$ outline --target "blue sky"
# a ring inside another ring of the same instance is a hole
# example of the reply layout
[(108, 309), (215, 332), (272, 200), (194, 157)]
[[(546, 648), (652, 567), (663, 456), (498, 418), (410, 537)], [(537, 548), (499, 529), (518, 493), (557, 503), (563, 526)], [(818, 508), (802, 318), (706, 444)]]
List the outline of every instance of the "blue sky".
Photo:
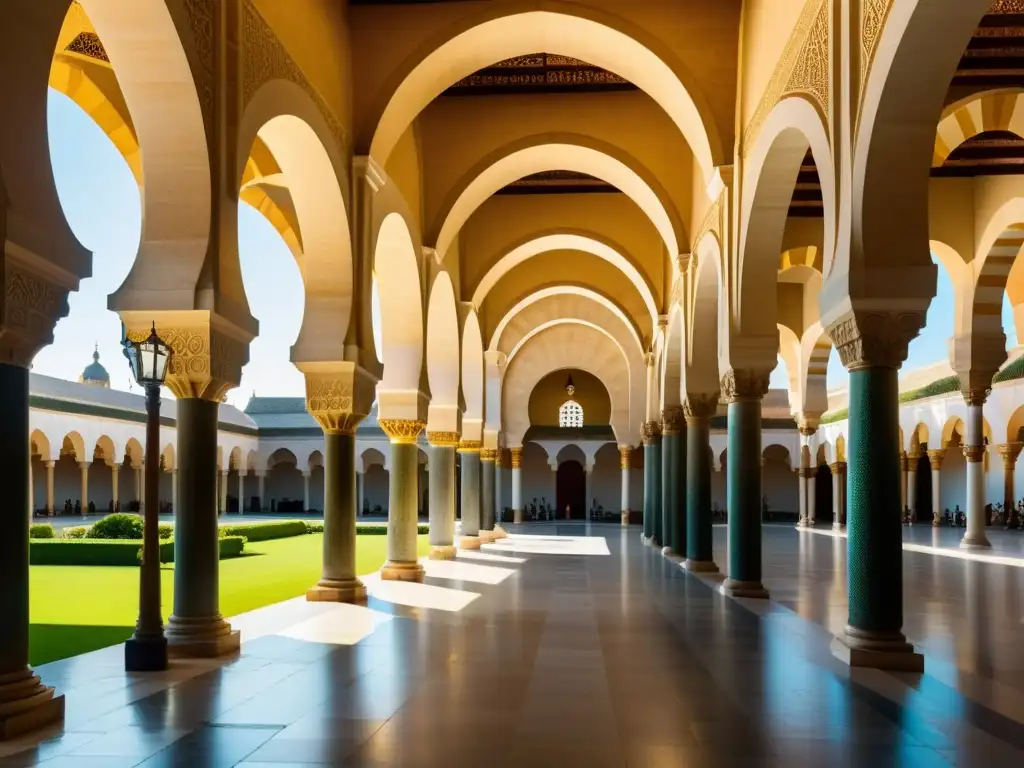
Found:
[[(120, 322), (116, 314), (106, 309), (107, 297), (126, 278), (137, 251), (141, 224), (140, 196), (130, 170), (110, 141), (85, 113), (61, 93), (49, 91), (49, 140), (58, 194), (73, 232), (93, 254), (93, 277), (83, 281), (78, 292), (70, 295), (70, 315), (56, 326), (54, 344), (40, 352), (32, 365), (35, 372), (76, 381), (96, 345), (115, 389), (130, 389), (130, 374), (120, 349)], [(239, 249), (243, 279), (252, 314), (260, 321), (260, 334), (250, 346), (250, 363), (244, 368), (241, 385), (229, 395), (229, 402), (242, 407), (254, 391), (259, 395), (300, 396), (304, 394), (303, 378), (289, 361), (289, 349), (299, 333), (304, 299), (301, 277), (290, 251), (272, 226), (252, 208), (242, 203), (239, 212)], [(940, 265), (936, 297), (928, 313), (926, 328), (912, 344), (904, 371), (945, 359), (953, 324), (953, 294), (951, 282)], [(848, 376), (834, 352), (827, 368), (829, 388), (843, 384)], [(1003, 319), (1010, 347), (1017, 345), (1010, 308), (1004, 296)], [(772, 377), (772, 387), (786, 387), (786, 376), (781, 360)], [(374, 300), (374, 332), (378, 336), (378, 302)]]

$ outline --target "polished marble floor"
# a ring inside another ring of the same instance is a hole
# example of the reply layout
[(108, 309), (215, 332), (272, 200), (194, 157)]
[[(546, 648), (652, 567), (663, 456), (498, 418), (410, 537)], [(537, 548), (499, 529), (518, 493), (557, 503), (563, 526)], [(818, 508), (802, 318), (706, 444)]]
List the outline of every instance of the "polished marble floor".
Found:
[[(67, 695), (68, 722), (39, 746), (29, 741), (0, 745), (0, 766), (284, 766), (665, 766), (1024, 766), (1024, 635), (1019, 591), (1024, 569), (905, 552), (907, 633), (927, 653), (925, 676), (848, 669), (832, 657), (828, 644), (845, 619), (844, 540), (783, 527), (765, 529), (765, 566), (771, 602), (730, 600), (714, 591), (714, 579), (697, 579), (640, 543), (638, 528), (573, 525), (522, 526), (517, 535), (450, 563), (429, 563), (425, 585), (368, 582), (372, 597), (365, 608), (289, 601), (232, 620), (245, 639), (240, 657), (229, 661), (180, 664), (164, 675), (125, 675), (118, 647), (41, 667), (40, 673)], [(725, 563), (725, 529), (715, 529), (716, 557)]]

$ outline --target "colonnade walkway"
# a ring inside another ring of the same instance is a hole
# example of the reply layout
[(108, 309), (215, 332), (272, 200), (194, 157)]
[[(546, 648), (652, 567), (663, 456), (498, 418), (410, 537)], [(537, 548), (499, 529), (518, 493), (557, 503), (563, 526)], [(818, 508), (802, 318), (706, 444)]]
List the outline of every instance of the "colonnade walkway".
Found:
[[(780, 526), (764, 529), (765, 579), (772, 601), (736, 600), (720, 595), (709, 578), (696, 578), (641, 542), (638, 528), (573, 525), (513, 526), (511, 537), (450, 562), (428, 562), (425, 584), (366, 580), (371, 596), (365, 607), (292, 600), (230, 620), (243, 636), (241, 655), (233, 660), (178, 662), (165, 674), (127, 676), (118, 647), (43, 666), (37, 672), (68, 696), (65, 730), (35, 750), (26, 741), (0, 744), (0, 765), (58, 767), (290, 765), (417, 766), (872, 766), (1021, 765), (1024, 758), (1024, 648), (1021, 644), (1020, 568), (905, 552), (907, 635), (925, 648), (925, 676), (847, 668), (830, 654), (830, 640), (845, 622), (844, 541)], [(715, 529), (716, 560), (724, 563), (725, 529)]]

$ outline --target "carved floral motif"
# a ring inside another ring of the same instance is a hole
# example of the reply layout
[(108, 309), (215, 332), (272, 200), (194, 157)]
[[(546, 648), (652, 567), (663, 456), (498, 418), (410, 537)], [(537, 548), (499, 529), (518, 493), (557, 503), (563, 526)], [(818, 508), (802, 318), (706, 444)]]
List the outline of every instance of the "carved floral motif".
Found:
[(429, 431), (427, 434), (428, 443), (432, 446), (439, 447), (458, 447), (460, 440), (460, 435), (456, 432), (451, 432)]
[(709, 419), (715, 415), (720, 401), (720, 397), (719, 393), (700, 393), (696, 394), (689, 394), (683, 406), (685, 417), (688, 423), (695, 423), (699, 421)]
[(415, 444), (419, 435), (425, 427), (425, 422), (419, 420), (397, 419), (380, 419), (378, 423), (380, 427), (388, 437), (392, 444)]
[(511, 467), (514, 469), (521, 469), (522, 453), (522, 448), (510, 448), (511, 460)]
[(899, 368), (906, 358), (909, 342), (918, 335), (924, 321), (924, 314), (920, 312), (881, 312), (862, 311), (848, 314), (830, 326), (828, 332), (845, 367), (850, 371), (871, 367)]
[(721, 383), (722, 396), (728, 402), (735, 402), (743, 400), (762, 399), (769, 389), (770, 372), (751, 369), (742, 369), (738, 370), (732, 369), (723, 376)]
[(645, 446), (656, 444), (661, 435), (661, 426), (660, 422), (654, 421), (643, 422), (641, 429), (642, 442)]

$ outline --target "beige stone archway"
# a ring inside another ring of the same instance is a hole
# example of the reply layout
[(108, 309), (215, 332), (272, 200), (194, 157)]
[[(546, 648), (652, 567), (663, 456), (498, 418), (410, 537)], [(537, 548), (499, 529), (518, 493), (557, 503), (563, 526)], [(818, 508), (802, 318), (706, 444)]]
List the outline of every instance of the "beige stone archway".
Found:
[(680, 244), (687, 241), (679, 216), (653, 173), (612, 145), (578, 136), (541, 137), (523, 140), (501, 149), (483, 159), (455, 186), (446, 205), (441, 209), (435, 243), (438, 253), (444, 258), (463, 225), (483, 202), (505, 186), (526, 176), (547, 171), (562, 170), (584, 173), (604, 181), (620, 190), (644, 212), (661, 236), (667, 255), (674, 256), (679, 253)]
[[(345, 360), (344, 345), (352, 315), (354, 292), (352, 241), (349, 229), (346, 196), (349, 185), (346, 164), (318, 107), (304, 90), (294, 83), (273, 79), (261, 86), (248, 102), (240, 124), (236, 163), (245, 175), (255, 157), (265, 164), (276, 163), (283, 178), (288, 197), (279, 199), (282, 204), (292, 204), (302, 251), (296, 257), (305, 288), (305, 306), (299, 335), (291, 351), (292, 360), (297, 364)], [(263, 158), (261, 143), (270, 156)], [(243, 174), (238, 183), (242, 188), (245, 178)]]
[(461, 382), (465, 408), (462, 434), (465, 441), (481, 441), (483, 436), (484, 410), (484, 345), (479, 320), (476, 312), (470, 309), (466, 314), (463, 324), (461, 358)]
[(488, 270), (475, 289), (472, 300), (475, 306), (482, 306), (490, 290), (514, 268), (534, 257), (552, 251), (573, 250), (592, 254), (618, 268), (640, 294), (648, 311), (652, 327), (657, 323), (657, 307), (653, 293), (645, 277), (633, 264), (629, 258), (604, 241), (592, 236), (571, 232), (542, 234), (515, 247), (499, 259), (497, 263)]
[(422, 55), (408, 59), (395, 79), (397, 87), (383, 94), (376, 108), (380, 116), (368, 153), (383, 165), (400, 138), (419, 113), (447, 87), (487, 65), (498, 61), (543, 50), (570, 56), (604, 68), (639, 86), (664, 108), (690, 144), (707, 184), (716, 177), (715, 168), (724, 162), (724, 151), (708, 106), (687, 69), (659, 44), (634, 29), (625, 30), (628, 24), (616, 16), (573, 5), (558, 5), (558, 13), (548, 9), (554, 7), (544, 2), (524, 2), (517, 13), (506, 6), (484, 8), (478, 15), (468, 16), (424, 47)]
[(683, 307), (678, 303), (674, 303), (669, 312), (665, 335), (665, 341), (661, 375), (662, 383), (660, 387), (662, 412), (667, 408), (681, 405), (686, 398), (684, 389), (685, 375), (685, 349), (686, 339)]
[(974, 137), (989, 131), (1005, 131), (1024, 136), (1024, 89), (1007, 89), (989, 90), (970, 96), (951, 105), (944, 110), (944, 116), (938, 126), (932, 163), (933, 167), (940, 167), (957, 147)]
[(510, 445), (520, 445), (530, 425), (527, 410), (512, 404), (528, 402), (530, 393), (542, 378), (553, 371), (575, 368), (586, 371), (600, 379), (608, 391), (611, 401), (611, 425), (619, 444), (633, 444), (638, 441), (640, 417), (635, 418), (636, 425), (631, 427), (631, 408), (636, 407), (639, 415), (642, 411), (643, 393), (638, 393), (639, 403), (632, 404), (627, 363), (621, 349), (612, 337), (602, 330), (579, 324), (563, 324), (546, 329), (532, 338), (508, 365), (502, 387), (502, 426)]
[(429, 297), (427, 316), (426, 363), (431, 399), (428, 409), (428, 430), (440, 432), (460, 432), (461, 414), (459, 403), (460, 372), (462, 362), (458, 315), (453, 286), (448, 273), (441, 271), (435, 279)]
[(686, 349), (685, 384), (687, 393), (709, 394), (720, 392), (720, 350), (723, 331), (723, 298), (722, 257), (719, 239), (714, 233), (708, 233), (700, 241), (692, 258), (689, 270), (692, 285), (691, 318), (688, 324), (688, 335)]

